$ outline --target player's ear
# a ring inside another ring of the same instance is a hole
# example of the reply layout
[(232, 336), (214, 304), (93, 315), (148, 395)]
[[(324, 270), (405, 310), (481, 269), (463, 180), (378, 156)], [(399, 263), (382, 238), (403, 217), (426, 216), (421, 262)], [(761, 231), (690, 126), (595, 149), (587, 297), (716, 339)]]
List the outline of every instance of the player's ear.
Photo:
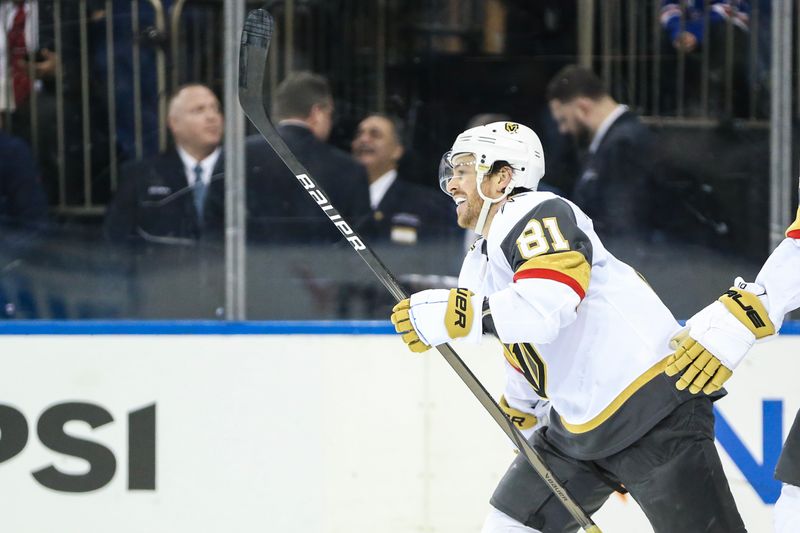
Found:
[(497, 174), (498, 182), (498, 187), (500, 191), (504, 190), (509, 184), (513, 176), (513, 169), (509, 166), (503, 166)]

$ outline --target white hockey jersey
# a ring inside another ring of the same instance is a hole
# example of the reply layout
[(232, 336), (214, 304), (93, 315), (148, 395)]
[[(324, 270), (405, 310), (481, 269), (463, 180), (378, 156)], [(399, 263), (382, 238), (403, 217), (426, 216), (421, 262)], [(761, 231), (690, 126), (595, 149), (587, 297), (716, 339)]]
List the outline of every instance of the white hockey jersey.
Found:
[(786, 231), (786, 237), (769, 257), (757, 276), (755, 281), (766, 289), (768, 300), (768, 312), (777, 332), (780, 327), (786, 314), (791, 311), (800, 307), (800, 206), (795, 221)]
[(573, 203), (548, 192), (528, 192), (512, 196), (494, 217), (487, 239), (479, 239), (465, 258), (458, 284), (488, 298), (496, 334), (504, 345), (508, 379), (504, 395), (511, 406), (524, 410), (538, 397), (550, 399), (552, 409), (548, 438), (575, 457), (591, 459), (613, 454), (632, 443), (690, 396), (674, 389), (674, 381), (662, 373), (670, 352), (669, 340), (681, 326), (639, 274), (608, 252), (594, 231), (591, 220)]

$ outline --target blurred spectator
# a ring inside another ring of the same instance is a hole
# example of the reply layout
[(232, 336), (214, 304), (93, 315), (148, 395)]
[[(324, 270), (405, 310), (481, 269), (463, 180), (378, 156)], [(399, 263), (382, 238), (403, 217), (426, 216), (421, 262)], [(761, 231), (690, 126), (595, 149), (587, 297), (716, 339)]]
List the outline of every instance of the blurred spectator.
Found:
[[(708, 35), (705, 35), (705, 0), (662, 0), (660, 20), (665, 33), (668, 48), (675, 52), (682, 51), (686, 57), (684, 92), (688, 106), (698, 106), (702, 76), (702, 48), (708, 48), (709, 107), (713, 114), (724, 111), (727, 37), (727, 26), (730, 21), (732, 32), (732, 67), (733, 71), (732, 110), (737, 116), (745, 113), (748, 100), (747, 96), (748, 38), (750, 4), (745, 0), (710, 0), (708, 15)], [(665, 96), (670, 100), (674, 98), (676, 87), (677, 63), (669, 61), (664, 65), (669, 70), (663, 79)], [(674, 107), (674, 102), (668, 102), (668, 108)]]
[(198, 239), (204, 234), (221, 231), (219, 219), (210, 220), (204, 215), (210, 204), (222, 205), (224, 201), (222, 174), (224, 164), (220, 146), (223, 133), (223, 117), (218, 99), (208, 87), (200, 84), (189, 84), (177, 90), (170, 100), (168, 108), (168, 125), (175, 142), (175, 147), (162, 154), (139, 161), (128, 162), (121, 169), (120, 187), (107, 213), (105, 224), (107, 236), (113, 240), (140, 240), (166, 243)]
[[(137, 150), (141, 150), (141, 157), (147, 157), (158, 153), (158, 93), (156, 63), (156, 54), (164, 39), (155, 26), (156, 13), (151, 2), (139, 2), (137, 15), (140, 29), (140, 34), (134, 34), (132, 24), (132, 1), (113, 2), (113, 42), (114, 96), (115, 100), (117, 148), (122, 162), (137, 157)], [(107, 107), (107, 81), (109, 73), (105, 7), (103, 2), (98, 2), (90, 17), (91, 51), (91, 61), (94, 74), (95, 98)], [(141, 147), (137, 147), (136, 128), (137, 113), (141, 124)], [(139, 77), (139, 101), (135, 99), (135, 83), (137, 72)], [(168, 14), (171, 0), (162, 0), (161, 6)], [(138, 64), (134, 62), (134, 44), (139, 45)]]
[[(8, 120), (5, 125), (7, 130), (38, 147), (38, 158), (48, 195), (53, 199), (57, 196), (58, 155), (57, 150), (57, 102), (56, 87), (57, 65), (61, 67), (62, 107), (65, 131), (80, 131), (80, 72), (78, 4), (74, 2), (62, 3), (59, 24), (61, 38), (59, 43), (60, 57), (56, 54), (54, 7), (54, 0), (0, 0), (0, 59), (0, 111)], [(65, 162), (67, 174), (81, 176), (80, 159), (83, 143), (79, 135), (69, 135), (64, 138)], [(32, 57), (33, 65), (28, 64)]]
[[(328, 196), (330, 202), (356, 231), (361, 231), (370, 219), (369, 189), (365, 169), (348, 154), (326, 143), (333, 124), (334, 102), (328, 81), (322, 76), (308, 72), (297, 72), (290, 75), (279, 84), (275, 97), (276, 107), (273, 114), (278, 123), (277, 130), (291, 151)], [(299, 184), (297, 180), (260, 135), (252, 135), (246, 140), (246, 157), (248, 169), (248, 199), (251, 228), (247, 234), (256, 241), (282, 241), (305, 242), (314, 241), (339, 242), (341, 235)]]
[(0, 131), (0, 201), (0, 231), (3, 235), (3, 243), (13, 230), (37, 230), (43, 227), (48, 218), (46, 197), (40, 182), (40, 176), (29, 147), (23, 140)]
[(398, 163), (404, 152), (400, 122), (386, 115), (376, 113), (368, 116), (359, 123), (355, 137), (352, 142), (352, 154), (368, 171), (370, 201), (373, 217), (372, 235), (379, 241), (389, 241), (399, 244), (414, 244), (419, 240), (425, 240), (444, 235), (450, 230), (456, 229), (453, 223), (453, 205), (451, 200), (443, 194), (439, 194), (431, 189), (398, 179)]
[(652, 210), (652, 188), (655, 183), (656, 162), (654, 156), (655, 143), (651, 132), (627, 106), (620, 105), (609, 95), (600, 79), (587, 69), (571, 65), (560, 70), (549, 83), (546, 96), (553, 116), (562, 134), (570, 134), (580, 149), (588, 149), (579, 179), (575, 184), (570, 198), (592, 218), (597, 233), (603, 237), (650, 235), (651, 221), (659, 215)]
[(470, 118), (467, 124), (467, 129), (501, 121), (509, 121), (512, 119), (508, 115), (501, 113), (481, 113)]
[[(31, 126), (24, 121), (29, 121), (29, 107), (32, 93), (41, 88), (40, 80), (53, 78), (56, 70), (57, 58), (53, 51), (54, 45), (52, 38), (52, 2), (38, 2), (34, 0), (1, 0), (0, 5), (0, 55), (4, 60), (0, 62), (0, 110), (10, 113), (16, 124), (9, 125), (18, 129)], [(33, 65), (28, 64), (33, 57)]]

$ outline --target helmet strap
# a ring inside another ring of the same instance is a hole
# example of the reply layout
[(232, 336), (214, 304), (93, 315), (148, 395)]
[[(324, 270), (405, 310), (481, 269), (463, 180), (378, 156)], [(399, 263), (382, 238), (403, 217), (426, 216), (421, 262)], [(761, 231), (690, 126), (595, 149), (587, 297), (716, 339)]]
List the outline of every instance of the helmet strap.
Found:
[(490, 198), (483, 193), (481, 186), (486, 173), (485, 171), (478, 171), (476, 179), (476, 184), (478, 195), (484, 200), (479, 215), (474, 232), (480, 235), (483, 235), (483, 230), (487, 220), (491, 206), (494, 204), (499, 202), (506, 198), (510, 191), (508, 187), (499, 198)]

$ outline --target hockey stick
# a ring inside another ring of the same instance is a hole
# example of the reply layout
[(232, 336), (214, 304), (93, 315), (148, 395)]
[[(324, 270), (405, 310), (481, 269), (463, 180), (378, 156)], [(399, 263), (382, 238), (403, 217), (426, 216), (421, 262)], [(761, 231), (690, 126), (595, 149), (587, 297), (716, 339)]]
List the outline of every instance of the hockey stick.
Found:
[[(248, 14), (242, 32), (239, 63), (239, 100), (244, 112), (304, 188), (391, 294), (399, 301), (407, 297), (392, 274), (328, 200), (327, 194), (323, 191), (291, 152), (277, 132), (266, 113), (263, 92), (264, 74), (267, 58), (267, 53), (274, 26), (273, 17), (265, 9), (255, 9)], [(522, 453), (582, 528), (589, 533), (601, 533), (598, 528), (548, 468), (541, 457), (527, 442), (519, 431), (505, 415), (482, 384), (448, 344), (437, 346), (438, 350), (492, 417)]]

